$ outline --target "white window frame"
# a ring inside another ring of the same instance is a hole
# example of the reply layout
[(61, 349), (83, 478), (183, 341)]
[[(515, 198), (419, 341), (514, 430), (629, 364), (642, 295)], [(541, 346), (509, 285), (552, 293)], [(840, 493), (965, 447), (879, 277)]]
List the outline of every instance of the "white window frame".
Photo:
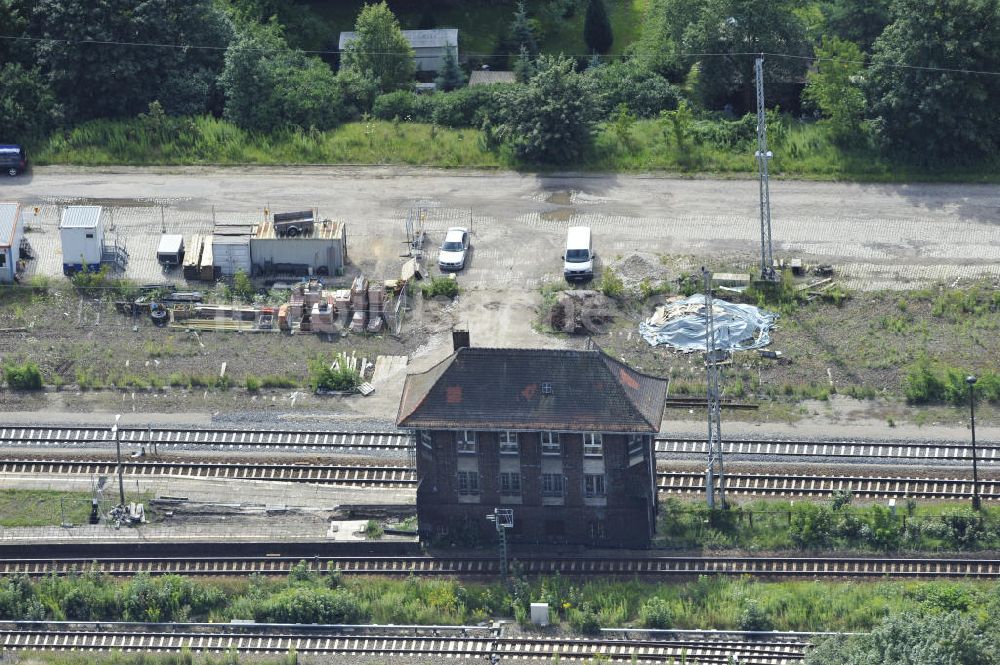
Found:
[(519, 455), (519, 447), (518, 432), (507, 430), (499, 431), (498, 440), (498, 445), (499, 453), (505, 455)]
[(460, 454), (477, 454), (477, 436), (475, 431), (467, 430), (456, 431), (455, 437), (456, 445), (456, 452)]
[(420, 430), (419, 434), (419, 438), (421, 446), (428, 450), (433, 450), (433, 441), (431, 432), (428, 430)]
[(477, 471), (458, 471), (456, 475), (456, 490), (459, 495), (468, 496), (477, 496), (480, 494), (479, 475)]
[(560, 438), (560, 434), (558, 432), (550, 431), (543, 431), (540, 433), (541, 437), (541, 454), (555, 456), (561, 455), (562, 451)]
[(509, 471), (502, 471), (500, 474), (500, 494), (504, 496), (520, 496), (522, 492), (521, 485), (521, 476), (520, 472)]
[(604, 457), (603, 434), (598, 432), (583, 432), (583, 455), (589, 457)]
[(584, 480), (584, 496), (588, 498), (607, 497), (607, 486), (605, 474), (585, 474), (583, 478)]
[[(565, 480), (562, 474), (558, 473), (556, 474), (542, 474), (541, 483), (542, 488), (541, 493), (543, 497), (565, 497)], [(553, 480), (549, 483), (551, 487), (546, 489), (546, 481), (549, 477)]]

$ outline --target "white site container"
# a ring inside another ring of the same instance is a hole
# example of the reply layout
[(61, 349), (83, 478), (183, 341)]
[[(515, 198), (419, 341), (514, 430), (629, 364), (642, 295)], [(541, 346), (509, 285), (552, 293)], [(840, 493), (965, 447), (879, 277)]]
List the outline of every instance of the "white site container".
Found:
[(249, 275), (251, 271), (250, 236), (221, 236), (215, 235), (212, 242), (214, 264), (223, 275), (230, 276), (241, 270)]
[(67, 206), (63, 212), (60, 228), (64, 273), (87, 269), (97, 271), (100, 267), (103, 253), (104, 235), (102, 206)]
[(531, 621), (534, 625), (543, 626), (549, 625), (549, 608), (548, 603), (530, 603), (530, 615)]

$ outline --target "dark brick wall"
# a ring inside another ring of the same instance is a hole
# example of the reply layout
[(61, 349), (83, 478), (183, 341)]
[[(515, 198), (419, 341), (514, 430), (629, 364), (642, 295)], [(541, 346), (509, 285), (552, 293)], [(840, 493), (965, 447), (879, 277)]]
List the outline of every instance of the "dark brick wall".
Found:
[[(500, 493), (499, 475), (505, 459), (510, 460), (513, 456), (499, 454), (499, 432), (477, 432), (477, 451), (475, 455), (456, 453), (455, 432), (439, 430), (430, 432), (417, 432), (417, 470), (420, 481), (417, 493), (418, 520), (422, 539), (465, 542), (478, 540), (485, 543), (496, 542), (495, 528), (485, 517), (496, 507), (508, 507), (514, 510), (515, 528), (509, 532), (510, 541), (518, 543), (588, 544), (607, 547), (645, 547), (649, 544), (655, 522), (656, 496), (652, 437), (647, 437), (642, 461), (629, 468), (626, 435), (604, 434), (604, 473), (607, 484), (606, 506), (589, 505), (584, 496), (584, 473), (587, 463), (583, 453), (583, 436), (578, 433), (560, 433), (562, 452), (560, 456), (564, 481), (564, 505), (543, 505), (541, 480), (542, 466), (556, 457), (541, 454), (540, 432), (519, 432), (521, 495), (519, 503), (507, 501)], [(478, 467), (480, 493), (477, 502), (461, 502), (457, 490), (457, 472), (474, 464)]]

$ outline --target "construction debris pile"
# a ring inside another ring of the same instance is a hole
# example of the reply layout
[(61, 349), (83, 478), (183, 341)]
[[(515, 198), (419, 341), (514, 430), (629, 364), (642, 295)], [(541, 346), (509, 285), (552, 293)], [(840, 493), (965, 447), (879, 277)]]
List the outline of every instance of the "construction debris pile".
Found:
[[(666, 345), (683, 352), (704, 352), (706, 345), (706, 324), (705, 301), (703, 294), (696, 294), (687, 298), (675, 298), (658, 307), (652, 316), (639, 325), (639, 334), (652, 346)], [(765, 311), (751, 305), (731, 303), (715, 298), (713, 308), (716, 345), (719, 350), (736, 351), (763, 348), (770, 344), (770, 332), (778, 318), (778, 314)]]

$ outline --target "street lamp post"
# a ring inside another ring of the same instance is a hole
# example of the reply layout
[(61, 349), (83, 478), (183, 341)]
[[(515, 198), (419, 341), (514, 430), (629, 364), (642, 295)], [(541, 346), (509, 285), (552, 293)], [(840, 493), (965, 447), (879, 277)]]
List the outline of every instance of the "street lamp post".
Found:
[(120, 444), (120, 436), (118, 424), (122, 414), (116, 414), (115, 419), (115, 423), (111, 429), (112, 433), (114, 434), (116, 446), (118, 480), (120, 495), (120, 505), (125, 506), (125, 497), (123, 481), (123, 471)]
[(965, 378), (969, 388), (970, 414), (971, 436), (971, 444), (973, 471), (973, 489), (972, 506), (974, 510), (979, 511), (981, 504), (979, 490), (977, 462), (977, 454), (975, 432), (975, 412), (974, 407), (975, 403), (974, 392), (974, 387), (978, 377), (970, 375)]

